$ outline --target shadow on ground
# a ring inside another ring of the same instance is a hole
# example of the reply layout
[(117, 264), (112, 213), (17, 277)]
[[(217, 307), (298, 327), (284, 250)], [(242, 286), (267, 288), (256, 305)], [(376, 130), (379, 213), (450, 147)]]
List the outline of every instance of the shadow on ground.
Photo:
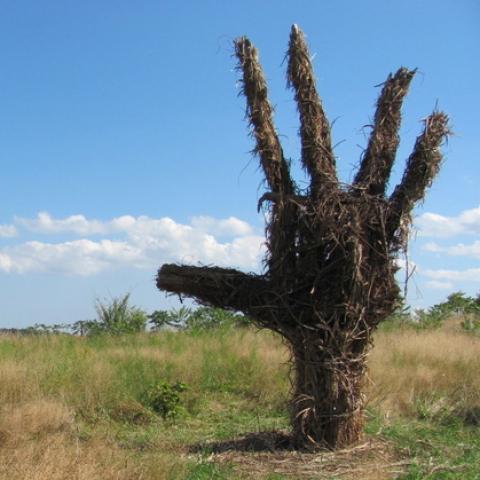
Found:
[(212, 442), (204, 442), (196, 444), (190, 446), (189, 453), (199, 453), (207, 451), (216, 454), (232, 451), (241, 452), (267, 452), (290, 451), (294, 450), (290, 437), (287, 433), (280, 431), (266, 431), (247, 434), (239, 438)]

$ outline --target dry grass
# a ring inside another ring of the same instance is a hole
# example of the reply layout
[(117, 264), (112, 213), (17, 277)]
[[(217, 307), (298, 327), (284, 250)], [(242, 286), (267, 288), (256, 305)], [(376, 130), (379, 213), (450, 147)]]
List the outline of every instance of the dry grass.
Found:
[(14, 446), (31, 439), (41, 435), (60, 432), (69, 430), (72, 426), (74, 422), (72, 412), (64, 405), (57, 401), (45, 399), (13, 405), (4, 406), (1, 411), (0, 422), (0, 432), (1, 430), (4, 445)]
[(29, 381), (28, 368), (25, 363), (10, 359), (6, 359), (2, 361), (0, 371), (0, 405), (24, 401), (34, 395), (37, 387)]
[(369, 388), (370, 404), (381, 409), (386, 417), (403, 415), (410, 416), (421, 413), (434, 415), (438, 413), (456, 411), (460, 413), (480, 408), (480, 370), (479, 341), (478, 337), (468, 335), (461, 331), (457, 323), (453, 320), (440, 329), (419, 331), (407, 330), (385, 333), (379, 332), (376, 338), (375, 346), (370, 357), (370, 368), (372, 383)]
[(172, 465), (165, 461), (165, 457), (159, 456), (150, 459), (149, 464), (143, 465), (130, 454), (114, 445), (99, 439), (91, 440), (84, 442), (75, 441), (72, 437), (64, 433), (55, 433), (20, 444), (15, 448), (1, 448), (0, 453), (0, 478), (12, 480), (64, 480), (68, 479), (89, 480), (123, 480), (154, 479), (166, 478), (172, 470)]
[(396, 474), (403, 472), (404, 468), (409, 462), (398, 458), (391, 445), (384, 442), (377, 441), (363, 443), (352, 448), (339, 450), (334, 452), (312, 453), (301, 453), (288, 451), (266, 452), (247, 452), (229, 451), (215, 455), (215, 461), (222, 463), (235, 463), (238, 471), (245, 474), (245, 478), (266, 478), (273, 473), (279, 475), (292, 476), (298, 479), (308, 479), (329, 480), (337, 478), (345, 480), (357, 480), (361, 479), (376, 480), (385, 480), (394, 478)]
[[(249, 329), (198, 335), (164, 334), (92, 341), (75, 338), (50, 337), (28, 338), (0, 338), (0, 479), (17, 480), (97, 479), (142, 480), (188, 478), (187, 473), (198, 459), (187, 454), (189, 446), (196, 442), (234, 439), (246, 433), (269, 426), (261, 416), (281, 419), (278, 415), (289, 389), (286, 348), (270, 332), (255, 332)], [(447, 414), (467, 417), (470, 412), (480, 412), (480, 362), (478, 337), (463, 333), (457, 324), (450, 322), (440, 329), (423, 331), (403, 330), (377, 332), (370, 360), (370, 383), (367, 391), (371, 406), (389, 422), (397, 418), (409, 419)], [(266, 478), (273, 472), (291, 478), (332, 478), (379, 479), (394, 478), (394, 472), (404, 469), (409, 460), (399, 456), (389, 444), (376, 439), (371, 443), (333, 454), (301, 455), (286, 451), (276, 453), (233, 451), (215, 454), (207, 461), (222, 468), (234, 465), (234, 472), (206, 478)], [(194, 405), (193, 411), (175, 425), (152, 423), (147, 414), (141, 422), (131, 421), (146, 409), (139, 402), (141, 389), (146, 383), (161, 379), (188, 382), (186, 405)]]
[(65, 405), (58, 401), (45, 398), (23, 404), (4, 406), (0, 415), (0, 478), (12, 480), (62, 480), (67, 479), (90, 480), (129, 480), (166, 478), (172, 470), (172, 460), (162, 455), (157, 455), (144, 465), (129, 452), (121, 449), (109, 439), (98, 434), (84, 440), (78, 434), (78, 426), (75, 422), (73, 412)]

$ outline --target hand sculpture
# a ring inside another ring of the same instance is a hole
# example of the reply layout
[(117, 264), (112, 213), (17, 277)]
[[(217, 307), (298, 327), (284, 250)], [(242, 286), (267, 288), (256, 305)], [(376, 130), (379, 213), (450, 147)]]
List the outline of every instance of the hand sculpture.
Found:
[(372, 330), (394, 310), (399, 293), (395, 278), (397, 253), (405, 246), (412, 208), (421, 199), (439, 169), (441, 158), (439, 147), (448, 134), (448, 120), (445, 114), (436, 111), (426, 119), (423, 132), (417, 139), (401, 182), (387, 198), (386, 189), (398, 146), (402, 103), (415, 72), (401, 68), (384, 83), (378, 102), (369, 142), (352, 186), (341, 184), (337, 177), (330, 128), (317, 93), (312, 65), (303, 34), (295, 24), (291, 32), (288, 54), (288, 82), (294, 91), (300, 118), (301, 160), (311, 180), (308, 190), (301, 191), (294, 183), (273, 122), (273, 111), (267, 97), (267, 85), (254, 47), (246, 37), (235, 40), (235, 49), (247, 104), (247, 115), (269, 190), (260, 198), (259, 207), (268, 201), (270, 212), (266, 233), (267, 255), (264, 274), (256, 275), (225, 268), (163, 265), (158, 272), (157, 285), (159, 289), (195, 298), (202, 304), (245, 312), (260, 326), (277, 331), (291, 347), (293, 367), (291, 411), (294, 444), (299, 448), (318, 446), (333, 448), (344, 447), (359, 439), (363, 422), (363, 396), (361, 392)]

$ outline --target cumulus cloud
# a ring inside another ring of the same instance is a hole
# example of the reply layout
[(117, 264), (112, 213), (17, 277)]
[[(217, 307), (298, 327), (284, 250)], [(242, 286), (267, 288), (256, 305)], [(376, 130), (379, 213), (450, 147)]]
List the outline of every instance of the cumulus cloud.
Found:
[(460, 270), (451, 270), (441, 269), (435, 270), (431, 269), (423, 270), (421, 274), (436, 281), (445, 282), (457, 282), (461, 281), (474, 282), (480, 282), (480, 268), (470, 268), (472, 269)]
[(441, 246), (434, 242), (430, 242), (424, 245), (423, 248), (424, 250), (436, 253), (444, 253), (448, 255), (455, 256), (469, 256), (475, 258), (480, 259), (480, 241), (476, 241), (471, 244), (467, 244), (459, 243), (455, 245), (445, 247)]
[[(146, 224), (157, 225), (157, 219), (152, 219), (146, 216), (135, 217), (128, 215), (120, 216), (108, 221), (101, 221), (94, 219), (88, 219), (83, 215), (79, 214), (69, 216), (63, 219), (56, 219), (46, 212), (40, 212), (35, 219), (29, 219), (18, 217), (15, 220), (19, 226), (31, 232), (45, 234), (71, 233), (76, 235), (89, 236), (101, 234), (108, 234), (118, 232), (128, 232), (134, 230), (139, 224), (143, 228)], [(226, 219), (218, 219), (208, 216), (197, 216), (192, 218), (191, 223), (191, 227), (198, 231), (212, 234), (216, 236), (241, 236), (253, 234), (253, 228), (246, 222), (235, 217), (230, 217)], [(168, 216), (158, 220), (171, 221)]]
[(45, 234), (71, 234), (83, 237), (116, 234), (115, 240), (107, 238), (96, 240), (84, 238), (56, 243), (33, 241), (6, 247), (0, 250), (0, 270), (5, 272), (22, 273), (35, 271), (64, 273), (82, 275), (91, 275), (107, 269), (122, 266), (156, 269), (162, 262), (172, 262), (214, 264), (224, 266), (231, 266), (251, 270), (258, 269), (263, 252), (263, 237), (254, 234), (252, 227), (247, 223), (234, 217), (223, 219), (216, 219), (209, 217), (195, 217), (190, 224), (181, 224), (168, 217), (159, 218), (123, 216), (105, 222), (88, 219), (82, 215), (75, 215), (60, 219), (56, 219), (44, 211), (34, 219), (16, 218), (17, 225), (31, 232)]
[(450, 217), (428, 212), (421, 215), (415, 220), (415, 225), (419, 230), (419, 235), (422, 236), (448, 237), (463, 234), (480, 234), (480, 206), (476, 208), (465, 210), (455, 217)]
[(4, 225), (0, 224), (0, 237), (8, 238), (9, 237), (15, 237), (17, 234), (17, 230), (15, 226), (13, 225)]
[(220, 236), (227, 235), (248, 235), (252, 233), (252, 227), (246, 222), (234, 217), (230, 217), (226, 219), (219, 220), (206, 216), (198, 216), (193, 218), (191, 223), (193, 227), (201, 231), (209, 232), (209, 233)]
[(83, 215), (74, 215), (61, 219), (54, 219), (48, 212), (40, 212), (35, 219), (15, 218), (15, 221), (18, 226), (31, 232), (43, 234), (61, 234), (69, 233), (82, 236), (88, 236), (111, 233), (124, 230), (131, 226), (135, 222), (135, 218), (130, 216), (125, 216), (119, 217), (107, 222), (103, 222), (98, 220), (93, 219), (89, 220)]
[(7, 272), (17, 273), (38, 272), (51, 272), (84, 275), (95, 274), (113, 264), (118, 265), (133, 265), (140, 264), (142, 259), (142, 252), (136, 247), (125, 242), (116, 242), (109, 240), (104, 240), (97, 242), (86, 239), (82, 239), (74, 241), (53, 244), (35, 241), (27, 242), (16, 246), (5, 248), (0, 255), (0, 268)]

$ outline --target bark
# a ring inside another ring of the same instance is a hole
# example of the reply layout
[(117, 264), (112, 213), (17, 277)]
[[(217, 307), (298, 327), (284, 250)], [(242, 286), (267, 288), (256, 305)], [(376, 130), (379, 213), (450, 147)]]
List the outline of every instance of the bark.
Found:
[(361, 390), (365, 375), (365, 359), (362, 352), (355, 357), (345, 358), (344, 353), (336, 353), (329, 349), (319, 348), (318, 344), (311, 339), (307, 342), (294, 344), (292, 348), (294, 371), (293, 388), (294, 392), (291, 404), (291, 423), (293, 427), (293, 441), (296, 448), (301, 449), (313, 449), (319, 447), (331, 449), (343, 448), (358, 442), (361, 438), (364, 421), (363, 412), (363, 403), (364, 399)]

